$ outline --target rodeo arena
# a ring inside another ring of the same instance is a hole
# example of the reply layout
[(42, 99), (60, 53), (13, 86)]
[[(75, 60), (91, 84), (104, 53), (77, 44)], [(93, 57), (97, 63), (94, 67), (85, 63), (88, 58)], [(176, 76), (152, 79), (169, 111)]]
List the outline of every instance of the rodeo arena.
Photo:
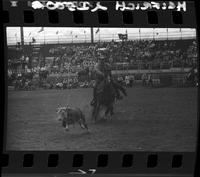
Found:
[(75, 150), (88, 151), (96, 150), (105, 151), (195, 151), (197, 124), (197, 110), (198, 66), (196, 33), (195, 29), (171, 29), (115, 28), (62, 28), (8, 27), (7, 32), (7, 81), (8, 90), (7, 113), (7, 150), (56, 150), (71, 151)]

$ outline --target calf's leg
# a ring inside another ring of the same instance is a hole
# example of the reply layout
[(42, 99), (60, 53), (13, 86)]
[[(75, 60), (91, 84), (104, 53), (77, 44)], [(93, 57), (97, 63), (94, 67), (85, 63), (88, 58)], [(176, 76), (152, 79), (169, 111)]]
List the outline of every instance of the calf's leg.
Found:
[(69, 124), (67, 122), (66, 125), (65, 130), (68, 131), (69, 131)]
[(86, 129), (85, 128), (82, 122), (80, 121), (79, 120), (79, 124), (82, 129)]

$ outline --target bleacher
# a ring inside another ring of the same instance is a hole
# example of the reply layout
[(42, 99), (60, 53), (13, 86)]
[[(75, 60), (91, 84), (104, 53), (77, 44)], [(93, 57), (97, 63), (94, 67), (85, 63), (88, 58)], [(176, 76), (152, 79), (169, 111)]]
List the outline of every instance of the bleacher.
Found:
[(126, 43), (116, 42), (91, 43), (83, 44), (85, 43), (69, 44), (42, 44), (26, 45), (23, 47), (27, 50), (18, 50), (19, 46), (16, 46), (16, 51), (14, 46), (9, 46), (8, 51), (9, 55), (10, 67), (12, 71), (12, 61), (18, 60), (20, 65), (20, 61), (22, 57), (28, 56), (32, 63), (32, 68), (37, 68), (37, 73), (41, 67), (47, 68), (51, 76), (56, 75), (65, 75), (69, 76), (76, 73), (85, 68), (94, 66), (100, 56), (104, 54), (106, 61), (110, 63), (112, 67), (112, 74), (117, 76), (120, 75), (135, 75), (137, 80), (140, 79), (143, 73), (150, 74), (153, 76), (154, 85), (168, 85), (171, 83), (178, 86), (184, 85), (186, 73), (193, 67), (197, 67), (197, 46), (195, 40), (159, 41), (147, 41), (144, 40), (140, 41), (127, 41)]

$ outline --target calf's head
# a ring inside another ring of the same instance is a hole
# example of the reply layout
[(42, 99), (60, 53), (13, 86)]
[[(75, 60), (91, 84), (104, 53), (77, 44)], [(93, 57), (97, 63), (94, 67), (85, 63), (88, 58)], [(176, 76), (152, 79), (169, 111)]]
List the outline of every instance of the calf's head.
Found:
[(61, 107), (57, 108), (57, 110), (58, 120), (60, 121), (64, 120), (62, 119), (68, 115), (66, 115), (67, 109), (67, 107)]

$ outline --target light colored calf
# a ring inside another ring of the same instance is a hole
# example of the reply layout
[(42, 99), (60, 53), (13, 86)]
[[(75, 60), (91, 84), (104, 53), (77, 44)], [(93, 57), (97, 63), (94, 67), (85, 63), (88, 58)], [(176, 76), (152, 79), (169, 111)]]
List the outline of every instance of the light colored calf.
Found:
[(87, 129), (88, 132), (88, 127), (86, 122), (85, 117), (81, 110), (78, 108), (73, 108), (73, 109), (69, 107), (61, 107), (57, 109), (58, 119), (59, 121), (63, 121), (62, 122), (63, 127), (65, 127), (65, 130), (68, 131), (69, 129), (69, 125), (71, 124), (75, 125), (75, 123), (78, 123), (79, 124), (81, 128), (86, 129)]

